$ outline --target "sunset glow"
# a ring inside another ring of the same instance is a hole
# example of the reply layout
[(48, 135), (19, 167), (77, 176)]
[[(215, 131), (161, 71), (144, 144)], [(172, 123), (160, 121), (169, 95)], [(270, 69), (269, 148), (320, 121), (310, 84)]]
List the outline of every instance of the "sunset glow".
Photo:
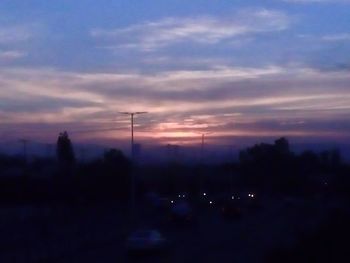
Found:
[[(71, 11), (69, 18), (63, 11), (54, 18), (50, 15), (54, 10), (49, 6), (33, 5), (29, 13), (23, 9), (14, 10), (10, 4), (1, 3), (0, 40), (0, 125), (1, 139), (6, 140), (26, 137), (44, 142), (56, 137), (61, 130), (80, 135), (77, 140), (101, 142), (107, 139), (128, 140), (130, 126), (128, 118), (118, 115), (118, 111), (149, 111), (147, 115), (135, 119), (135, 128), (140, 140), (161, 144), (175, 140), (180, 144), (196, 140), (199, 132), (208, 131), (216, 134), (209, 137), (213, 143), (223, 143), (243, 137), (268, 137), (281, 136), (313, 138), (318, 137), (331, 141), (343, 141), (349, 138), (350, 125), (349, 64), (350, 43), (347, 37), (350, 13), (340, 4), (331, 7), (325, 3), (319, 5), (326, 15), (321, 18), (308, 11), (303, 4), (290, 1), (272, 1), (264, 7), (254, 2), (250, 6), (208, 2), (201, 11), (185, 11), (179, 7), (171, 17), (162, 14), (162, 8), (156, 8), (154, 13), (144, 13), (142, 8), (136, 12), (143, 15), (127, 18), (122, 16), (123, 11), (116, 7), (111, 9), (101, 3), (93, 6), (103, 15), (91, 20), (86, 17), (91, 10), (86, 6), (87, 15), (80, 7), (82, 0), (67, 4)], [(335, 14), (346, 22), (337, 24), (336, 33), (332, 32), (332, 26), (322, 27)], [(34, 14), (41, 11), (48, 15), (37, 18)], [(311, 20), (319, 30), (308, 27)], [(220, 13), (214, 6), (221, 5)], [(70, 19), (77, 14), (77, 19)]]

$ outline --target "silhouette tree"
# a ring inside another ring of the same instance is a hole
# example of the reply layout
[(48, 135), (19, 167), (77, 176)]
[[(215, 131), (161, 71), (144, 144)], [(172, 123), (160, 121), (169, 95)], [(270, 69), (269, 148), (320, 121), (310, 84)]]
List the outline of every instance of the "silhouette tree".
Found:
[(67, 132), (65, 131), (61, 133), (60, 132), (57, 142), (57, 147), (56, 149), (57, 157), (60, 167), (64, 169), (71, 169), (75, 162), (75, 157), (72, 144)]
[(341, 159), (341, 155), (338, 149), (333, 149), (332, 151), (331, 149), (330, 156), (330, 161), (332, 168), (338, 168), (342, 161)]
[(128, 159), (123, 153), (123, 152), (117, 149), (110, 149), (106, 151), (105, 151), (103, 160), (105, 165), (108, 170), (113, 172), (114, 169), (114, 171), (116, 170), (121, 173), (125, 173), (129, 172), (130, 167), (130, 163)]
[(273, 190), (274, 191), (283, 191), (287, 190), (290, 191), (291, 186), (300, 185), (300, 178), (296, 175), (295, 156), (290, 150), (288, 140), (282, 137), (278, 139), (272, 144), (263, 143), (257, 144), (244, 150), (240, 151), (239, 158), (240, 169), (243, 176), (243, 180), (255, 187)]
[(104, 181), (104, 185), (101, 189), (105, 190), (104, 191), (112, 193), (112, 195), (116, 195), (121, 198), (122, 197), (127, 197), (130, 187), (130, 175), (131, 163), (129, 159), (123, 154), (123, 152), (117, 149), (108, 149), (104, 154), (103, 162), (104, 166), (104, 175), (102, 180)]
[(275, 142), (275, 150), (276, 150), (278, 154), (282, 154), (287, 155), (285, 154), (290, 154), (289, 143), (287, 139), (283, 137), (278, 139)]
[(299, 165), (301, 169), (302, 172), (306, 174), (310, 174), (319, 172), (320, 166), (320, 157), (314, 152), (310, 150), (305, 150), (307, 151), (302, 152), (298, 159), (299, 159)]

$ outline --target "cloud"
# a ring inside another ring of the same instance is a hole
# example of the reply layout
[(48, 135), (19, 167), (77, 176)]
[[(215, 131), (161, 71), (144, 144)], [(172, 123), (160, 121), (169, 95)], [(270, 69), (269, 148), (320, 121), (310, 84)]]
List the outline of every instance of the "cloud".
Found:
[(346, 41), (350, 41), (350, 33), (339, 33), (341, 34), (326, 35), (321, 37), (321, 40), (331, 42)]
[(26, 52), (15, 50), (8, 50), (6, 51), (0, 51), (0, 61), (3, 60), (15, 60), (23, 57), (26, 56)]
[(21, 25), (10, 25), (4, 26), (0, 26), (0, 44), (10, 44), (27, 41), (29, 39), (33, 36), (33, 31), (31, 26)]
[(64, 99), (57, 97), (52, 97), (36, 95), (37, 96), (29, 96), (26, 98), (9, 98), (0, 102), (0, 111), (8, 113), (19, 113), (28, 112), (32, 114), (41, 113), (57, 113), (61, 112), (65, 108), (82, 108), (89, 107), (98, 106), (98, 103), (95, 103), (78, 99)]
[[(2, 130), (20, 124), (28, 127), (28, 132), (37, 129), (40, 123), (48, 127), (44, 133), (52, 133), (61, 126), (73, 130), (79, 127), (83, 130), (87, 130), (85, 137), (91, 136), (95, 138), (112, 138), (128, 136), (128, 120), (116, 113), (122, 110), (145, 110), (151, 112), (137, 120), (137, 131), (144, 137), (190, 136), (193, 132), (205, 129), (212, 130), (219, 136), (265, 136), (273, 134), (292, 134), (296, 136), (311, 136), (316, 134), (331, 135), (342, 133), (334, 126), (321, 130), (303, 125), (305, 121), (311, 121), (328, 124), (331, 119), (346, 119), (350, 111), (350, 98), (348, 90), (350, 75), (344, 70), (336, 70), (322, 71), (302, 66), (284, 67), (278, 65), (254, 68), (218, 66), (205, 70), (197, 70), (167, 71), (155, 73), (123, 72), (124, 73), (67, 72), (50, 69), (36, 69), (14, 68), (0, 69), (0, 116), (2, 123)], [(92, 133), (94, 129), (104, 131)]]
[(208, 16), (167, 18), (162, 20), (133, 25), (128, 27), (108, 30), (109, 29), (95, 29), (91, 30), (91, 36), (108, 42), (107, 48), (114, 49), (124, 48), (135, 49), (142, 51), (153, 51), (163, 47), (179, 43), (190, 42), (205, 44), (216, 44), (223, 41), (236, 39), (235, 38), (259, 33), (285, 30), (291, 22), (289, 17), (284, 13), (279, 11), (263, 9), (255, 9), (253, 10), (246, 10), (238, 12), (229, 17), (220, 17)]

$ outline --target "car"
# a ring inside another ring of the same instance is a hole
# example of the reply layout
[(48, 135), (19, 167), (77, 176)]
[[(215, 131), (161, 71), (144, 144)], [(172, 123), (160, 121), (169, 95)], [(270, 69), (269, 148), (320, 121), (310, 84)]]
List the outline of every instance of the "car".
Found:
[(196, 218), (192, 209), (188, 203), (184, 201), (180, 202), (178, 202), (173, 205), (170, 211), (169, 217), (170, 221), (180, 225), (189, 225), (195, 222)]
[(258, 209), (262, 207), (260, 198), (259, 197), (256, 193), (250, 192), (245, 196), (244, 200), (247, 207), (248, 208), (254, 210)]
[(186, 199), (188, 196), (189, 195), (185, 193), (181, 193), (177, 195), (177, 198), (182, 199)]
[(126, 246), (128, 253), (132, 255), (135, 254), (142, 254), (151, 253), (162, 252), (166, 251), (169, 246), (168, 240), (157, 230), (153, 229), (147, 230), (138, 230), (133, 232), (129, 235), (126, 242)]
[(162, 211), (166, 211), (170, 209), (172, 205), (173, 201), (168, 198), (164, 197), (159, 197), (153, 200), (153, 207), (158, 210)]
[(212, 208), (216, 207), (217, 203), (217, 199), (206, 192), (203, 192), (200, 196), (199, 203), (198, 203), (201, 208)]

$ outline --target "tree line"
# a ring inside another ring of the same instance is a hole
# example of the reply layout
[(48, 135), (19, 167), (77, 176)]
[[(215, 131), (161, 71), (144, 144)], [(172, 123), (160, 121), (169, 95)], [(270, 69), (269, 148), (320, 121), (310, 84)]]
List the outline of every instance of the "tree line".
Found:
[(103, 156), (80, 163), (75, 156), (73, 144), (67, 132), (61, 132), (58, 137), (56, 145), (56, 158), (36, 158), (30, 162), (18, 156), (0, 155), (0, 202), (77, 202), (82, 199), (86, 202), (105, 200), (127, 200), (129, 196), (131, 171), (137, 175), (137, 190), (140, 196), (144, 193), (150, 191), (160, 192), (166, 195), (173, 195), (180, 192), (186, 192), (194, 196), (204, 190), (219, 193), (247, 189), (273, 194), (311, 195), (322, 192), (331, 192), (337, 194), (347, 194), (350, 187), (350, 166), (342, 160), (340, 152), (336, 149), (332, 149), (318, 153), (309, 150), (297, 155), (291, 151), (287, 138), (280, 138), (272, 144), (262, 143), (249, 147), (240, 151), (238, 161), (227, 162), (217, 165), (201, 164), (197, 163), (189, 164), (169, 162), (168, 164), (159, 164), (136, 166), (118, 149), (109, 149), (104, 152)]

